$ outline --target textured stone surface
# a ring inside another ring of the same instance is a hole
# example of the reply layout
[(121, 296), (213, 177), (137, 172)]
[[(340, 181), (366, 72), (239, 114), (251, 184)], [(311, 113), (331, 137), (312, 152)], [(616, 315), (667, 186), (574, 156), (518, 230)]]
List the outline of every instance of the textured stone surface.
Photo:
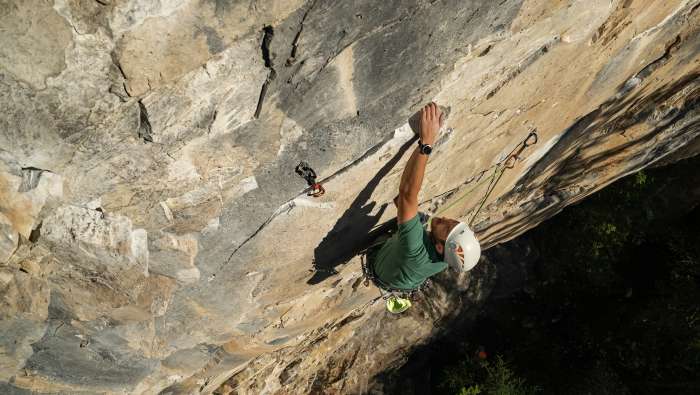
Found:
[(0, 23), (3, 27), (3, 35), (0, 39), (0, 65), (19, 79), (39, 88), (45, 87), (47, 78), (61, 73), (66, 66), (65, 57), (65, 50), (70, 45), (72, 36), (70, 26), (66, 20), (59, 15), (49, 2), (38, 0), (28, 1), (3, 1), (0, 5)]
[[(486, 258), (475, 272), (459, 277), (445, 272), (431, 284), (407, 315), (387, 316), (375, 288), (362, 285), (359, 258), (354, 256), (396, 213), (391, 204), (413, 135), (406, 120), (427, 100), (436, 100), (449, 110), (449, 117), (428, 168), (421, 199), (423, 211), (448, 207), (447, 216), (470, 220), (485, 193), (493, 167), (534, 129), (540, 139), (502, 176), (473, 222), (484, 247), (507, 241), (619, 177), (649, 165), (697, 153), (699, 128), (699, 1), (546, 1), (542, 0), (468, 1), (196, 1), (192, 0), (122, 1), (0, 1), (0, 236), (0, 330), (0, 391), (12, 393), (208, 393), (226, 382), (224, 389), (250, 393), (362, 392), (377, 373), (398, 362), (409, 349), (447, 324), (457, 309), (475, 310), (491, 288), (498, 264)], [(292, 171), (300, 159), (311, 163), (328, 192), (321, 198), (306, 197), (305, 182)]]

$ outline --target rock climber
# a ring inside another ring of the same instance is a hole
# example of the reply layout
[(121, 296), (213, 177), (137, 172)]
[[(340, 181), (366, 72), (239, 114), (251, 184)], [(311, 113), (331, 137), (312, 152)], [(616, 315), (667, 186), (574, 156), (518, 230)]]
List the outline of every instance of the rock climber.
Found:
[[(375, 279), (381, 287), (398, 293), (409, 292), (418, 288), (430, 277), (450, 267), (461, 272), (471, 270), (477, 263), (480, 256), (480, 246), (473, 233), (466, 223), (447, 218), (437, 217), (432, 218), (429, 223), (430, 231), (424, 229), (418, 210), (418, 195), (421, 188), (427, 162), (440, 129), (443, 118), (443, 114), (437, 105), (433, 101), (421, 109), (419, 115), (419, 136), (418, 145), (407, 162), (401, 177), (398, 196), (393, 200), (397, 207), (398, 231), (368, 258), (372, 263)], [(393, 297), (386, 304), (391, 312), (400, 312), (410, 307), (410, 300), (400, 297)]]

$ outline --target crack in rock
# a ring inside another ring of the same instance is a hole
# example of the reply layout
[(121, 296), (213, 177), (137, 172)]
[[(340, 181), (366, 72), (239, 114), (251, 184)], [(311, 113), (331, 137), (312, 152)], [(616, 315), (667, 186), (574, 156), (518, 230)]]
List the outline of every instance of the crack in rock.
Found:
[(145, 142), (153, 142), (152, 133), (152, 127), (149, 118), (147, 110), (142, 100), (138, 100), (139, 110), (139, 118), (138, 137)]
[(663, 54), (649, 63), (625, 82), (619, 90), (616, 96), (617, 100), (627, 95), (632, 90), (638, 86), (641, 82), (652, 74), (656, 70), (660, 67), (666, 64), (675, 50), (682, 41), (679, 34), (672, 42), (667, 45)]
[(26, 192), (35, 188), (38, 186), (42, 173), (49, 170), (35, 168), (37, 167), (22, 167), (22, 180), (17, 192)]
[[(218, 272), (231, 261), (236, 253), (257, 235), (278, 216), (284, 213), (288, 213), (297, 206), (295, 199), (308, 191), (310, 187), (305, 189), (300, 193), (288, 200), (279, 207), (249, 236), (234, 249), (229, 256), (217, 269), (209, 278), (209, 281), (213, 280)], [(393, 138), (386, 138), (375, 145), (371, 147), (356, 159), (336, 171), (332, 174), (319, 181), (319, 183), (323, 183), (328, 182), (345, 173), (359, 164), (370, 156), (375, 153)], [(418, 136), (413, 136), (411, 140), (416, 140)]]
[(299, 28), (293, 40), (292, 44), (292, 48), (290, 52), (290, 55), (286, 61), (285, 66), (288, 67), (292, 65), (296, 62), (296, 58), (298, 47), (298, 43), (304, 28), (304, 24), (311, 10), (316, 6), (317, 0), (314, 0), (304, 13), (299, 24)]
[(485, 95), (486, 99), (489, 99), (497, 93), (507, 84), (514, 79), (530, 66), (543, 56), (548, 53), (552, 46), (560, 42), (561, 38), (558, 36), (554, 36), (553, 38), (529, 54), (517, 64), (515, 68), (509, 72), (506, 73), (506, 77), (501, 81), (490, 91)]
[(269, 84), (275, 79), (277, 73), (276, 72), (270, 50), (270, 46), (274, 35), (274, 30), (272, 26), (268, 25), (263, 28), (264, 35), (261, 46), (262, 55), (265, 67), (269, 69), (270, 71), (267, 78), (263, 84), (261, 90), (254, 115), (255, 120), (259, 117)]

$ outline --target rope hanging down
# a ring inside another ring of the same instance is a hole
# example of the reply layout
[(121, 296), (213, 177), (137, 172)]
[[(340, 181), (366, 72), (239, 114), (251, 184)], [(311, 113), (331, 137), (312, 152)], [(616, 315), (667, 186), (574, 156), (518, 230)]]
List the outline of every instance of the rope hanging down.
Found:
[[(493, 172), (490, 177), (485, 178), (481, 180), (483, 176), (490, 168), (482, 171), (478, 176), (471, 179), (467, 183), (471, 182), (477, 177), (477, 183), (463, 193), (457, 198), (445, 206), (439, 208), (432, 216), (438, 216), (446, 211), (471, 193), (487, 181), (490, 181), (483, 198), (480, 199), (478, 208), (474, 212), (468, 222), (469, 226), (471, 227), (476, 217), (486, 202), (488, 198), (500, 180), (505, 171), (514, 167), (521, 153), (527, 148), (537, 143), (538, 137), (535, 128), (529, 132), (527, 137), (522, 141), (502, 160), (492, 166)], [(453, 194), (460, 187), (457, 187), (430, 200), (432, 200), (440, 196)]]

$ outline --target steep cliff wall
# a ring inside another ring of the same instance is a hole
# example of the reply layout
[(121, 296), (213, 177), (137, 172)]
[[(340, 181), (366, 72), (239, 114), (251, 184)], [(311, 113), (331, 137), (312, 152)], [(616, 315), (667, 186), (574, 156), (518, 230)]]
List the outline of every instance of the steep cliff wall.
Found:
[[(211, 391), (226, 381), (239, 392), (361, 391), (372, 376), (400, 359), (403, 351), (440, 328), (456, 309), (476, 306), (488, 292), (498, 266), (486, 261), (467, 276), (442, 275), (432, 282), (413, 310), (402, 316), (386, 316), (375, 288), (362, 286), (359, 258), (352, 255), (367, 242), (369, 231), (396, 215), (391, 205), (413, 133), (406, 121), (425, 101), (434, 100), (450, 109), (442, 139), (430, 161), (422, 194), (425, 211), (453, 204), (445, 215), (465, 219), (479, 204), (494, 165), (535, 129), (539, 138), (501, 178), (474, 222), (484, 247), (508, 240), (617, 178), (681, 151), (686, 156), (698, 148), (699, 121), (700, 1), (545, 1), (541, 0), (352, 2), (310, 1), (138, 0), (0, 1), (0, 251), (1, 322), (0, 387), (3, 392), (136, 393)], [(304, 181), (292, 172), (301, 159), (311, 163), (328, 192), (321, 198), (306, 197)]]

